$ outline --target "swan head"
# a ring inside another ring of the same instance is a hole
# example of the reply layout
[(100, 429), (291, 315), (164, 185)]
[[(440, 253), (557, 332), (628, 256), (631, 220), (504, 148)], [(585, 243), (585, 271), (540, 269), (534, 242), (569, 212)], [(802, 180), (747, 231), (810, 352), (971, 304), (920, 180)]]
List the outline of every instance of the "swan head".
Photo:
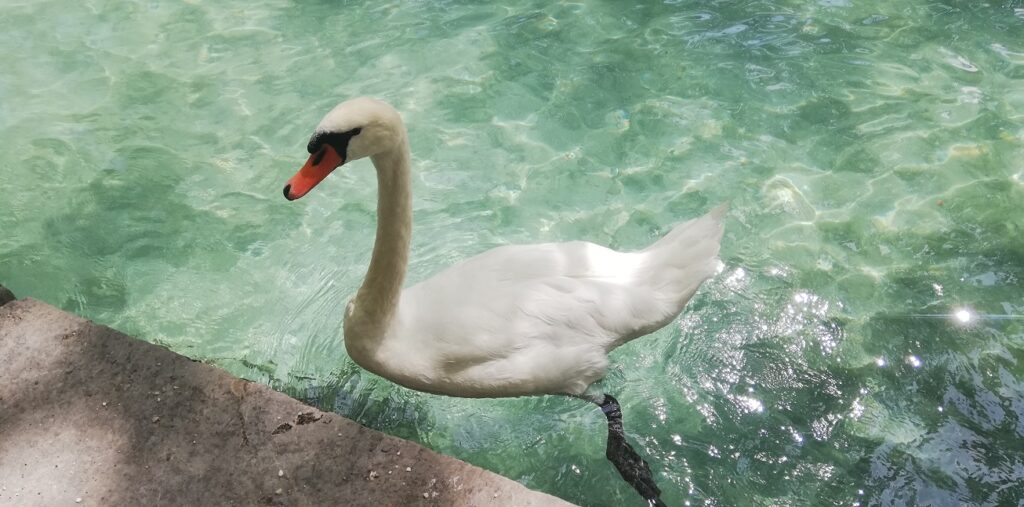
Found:
[(403, 125), (399, 113), (387, 103), (367, 97), (360, 97), (343, 102), (334, 107), (318, 124), (307, 146), (309, 157), (305, 164), (288, 182), (284, 188), (284, 196), (289, 200), (295, 200), (305, 195), (338, 167), (351, 161), (384, 153), (397, 149), (405, 135)]

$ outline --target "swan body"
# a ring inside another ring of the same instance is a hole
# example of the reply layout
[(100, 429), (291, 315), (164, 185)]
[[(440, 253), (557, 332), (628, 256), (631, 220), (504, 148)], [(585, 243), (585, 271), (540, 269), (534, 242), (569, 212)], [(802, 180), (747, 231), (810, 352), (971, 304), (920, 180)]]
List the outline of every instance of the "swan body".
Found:
[(700, 222), (683, 224), (689, 230), (707, 235), (684, 245), (671, 244), (639, 252), (621, 253), (585, 241), (499, 247), (450, 267), (439, 274), (402, 292), (396, 316), (375, 356), (355, 359), (373, 372), (414, 389), (441, 394), (470, 397), (517, 396), (543, 394), (582, 394), (589, 385), (606, 375), (608, 352), (625, 342), (663, 327), (676, 317), (704, 279), (714, 273), (718, 244), (713, 216)]
[(385, 103), (361, 97), (339, 104), (320, 122), (308, 146), (309, 160), (284, 189), (289, 201), (301, 197), (337, 167), (357, 158), (370, 157), (377, 170), (379, 189), (377, 235), (366, 280), (345, 310), (344, 337), (348, 353), (359, 366), (404, 386), (425, 392), (464, 397), (499, 397), (550, 394), (581, 395), (606, 373), (610, 350), (669, 324), (682, 310), (702, 283), (716, 272), (725, 206), (721, 206), (702, 217), (684, 222), (647, 248), (632, 252), (619, 252), (585, 241), (499, 247), (453, 265), (424, 282), (402, 289), (409, 252), (412, 222), (409, 143), (399, 114)]

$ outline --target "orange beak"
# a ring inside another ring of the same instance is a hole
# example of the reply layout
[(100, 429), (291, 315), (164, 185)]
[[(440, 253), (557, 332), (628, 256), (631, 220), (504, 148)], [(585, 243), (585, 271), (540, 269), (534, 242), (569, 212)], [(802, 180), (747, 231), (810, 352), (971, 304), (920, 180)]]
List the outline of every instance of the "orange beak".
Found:
[(311, 154), (304, 166), (290, 179), (284, 188), (284, 196), (291, 201), (302, 197), (323, 180), (335, 169), (346, 162), (331, 145), (324, 145), (321, 151)]

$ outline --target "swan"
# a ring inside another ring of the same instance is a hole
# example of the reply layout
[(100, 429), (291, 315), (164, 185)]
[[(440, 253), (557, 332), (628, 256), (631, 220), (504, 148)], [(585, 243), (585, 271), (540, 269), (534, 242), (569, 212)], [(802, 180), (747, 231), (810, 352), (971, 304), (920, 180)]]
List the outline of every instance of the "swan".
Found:
[(457, 263), (425, 281), (403, 289), (412, 233), (411, 156), (407, 132), (398, 111), (383, 101), (364, 97), (339, 103), (318, 124), (307, 146), (308, 160), (282, 190), (289, 202), (303, 197), (339, 166), (368, 156), (377, 172), (378, 194), (376, 237), (364, 282), (347, 305), (344, 317), (344, 344), (349, 355), (360, 367), (408, 388), (435, 394), (462, 397), (514, 397), (532, 395), (568, 395), (598, 404), (609, 421), (607, 456), (625, 479), (652, 504), (661, 505), (660, 493), (644, 460), (625, 442), (620, 405), (615, 398), (590, 388), (607, 373), (609, 352), (626, 342), (652, 332), (675, 320), (702, 283), (716, 272), (726, 206), (722, 205), (703, 216), (680, 224), (645, 249), (622, 253), (585, 241), (502, 246)]

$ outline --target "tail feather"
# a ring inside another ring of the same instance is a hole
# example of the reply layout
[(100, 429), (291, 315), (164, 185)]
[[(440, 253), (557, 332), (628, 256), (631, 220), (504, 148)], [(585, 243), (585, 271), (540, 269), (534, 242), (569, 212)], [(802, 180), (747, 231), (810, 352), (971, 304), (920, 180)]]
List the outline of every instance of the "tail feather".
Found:
[(723, 204), (701, 217), (678, 225), (664, 237), (643, 251), (647, 269), (642, 271), (643, 286), (656, 304), (648, 309), (644, 325), (624, 335), (610, 347), (613, 348), (665, 326), (679, 315), (702, 284), (716, 273), (720, 263), (718, 256), (723, 230), (723, 219), (728, 206)]
[(721, 204), (703, 216), (678, 225), (666, 235), (645, 250), (652, 258), (652, 265), (660, 267), (652, 275), (651, 285), (665, 288), (668, 296), (682, 296), (685, 303), (701, 283), (715, 274), (719, 264), (718, 257), (723, 230), (723, 221), (727, 208), (727, 204)]
[[(727, 202), (720, 204), (701, 217), (693, 219), (677, 225), (664, 236), (643, 251), (650, 251), (661, 250), (677, 242), (685, 237), (695, 242), (705, 238), (713, 240), (716, 245), (720, 243), (723, 231), (723, 221), (729, 206)], [(713, 255), (717, 255), (717, 249)]]

